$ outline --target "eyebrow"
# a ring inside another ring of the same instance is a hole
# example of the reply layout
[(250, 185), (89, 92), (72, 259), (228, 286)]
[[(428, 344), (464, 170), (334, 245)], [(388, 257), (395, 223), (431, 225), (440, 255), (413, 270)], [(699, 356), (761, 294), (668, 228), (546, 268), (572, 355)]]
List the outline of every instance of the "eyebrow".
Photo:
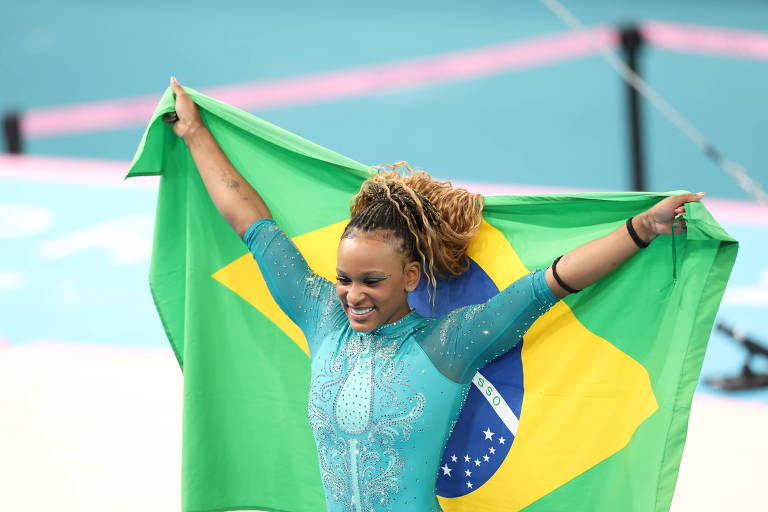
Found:
[[(371, 277), (388, 278), (392, 276), (382, 271), (366, 271), (361, 274), (362, 277)], [(337, 268), (336, 271), (338, 275), (349, 277), (350, 275)]]

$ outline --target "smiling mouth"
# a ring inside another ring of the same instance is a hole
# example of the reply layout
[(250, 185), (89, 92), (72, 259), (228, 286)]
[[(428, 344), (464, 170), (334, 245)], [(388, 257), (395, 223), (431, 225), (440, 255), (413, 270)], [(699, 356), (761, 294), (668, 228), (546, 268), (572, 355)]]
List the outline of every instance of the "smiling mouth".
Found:
[(375, 309), (374, 307), (361, 308), (357, 308), (350, 306), (349, 307), (349, 311), (356, 315), (361, 316), (366, 314), (369, 313)]

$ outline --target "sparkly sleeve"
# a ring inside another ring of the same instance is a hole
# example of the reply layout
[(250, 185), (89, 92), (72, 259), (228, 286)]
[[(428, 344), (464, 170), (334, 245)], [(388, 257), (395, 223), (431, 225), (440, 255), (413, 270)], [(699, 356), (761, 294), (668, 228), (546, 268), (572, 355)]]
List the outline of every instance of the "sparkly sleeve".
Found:
[(543, 270), (538, 270), (519, 279), (483, 304), (466, 306), (455, 310), (437, 319), (419, 341), (427, 354), (441, 372), (456, 382), (468, 383), (476, 372), (491, 361), (513, 348), (536, 319), (552, 307), (558, 301), (546, 283)]
[(326, 320), (339, 309), (333, 284), (315, 273), (310, 269), (302, 255), (288, 237), (277, 225), (273, 219), (265, 218), (257, 221), (245, 232), (243, 239), (258, 265), (269, 290), (278, 305), (288, 317), (296, 323), (306, 336), (311, 354), (315, 353), (316, 345), (322, 337), (321, 328), (327, 324)]

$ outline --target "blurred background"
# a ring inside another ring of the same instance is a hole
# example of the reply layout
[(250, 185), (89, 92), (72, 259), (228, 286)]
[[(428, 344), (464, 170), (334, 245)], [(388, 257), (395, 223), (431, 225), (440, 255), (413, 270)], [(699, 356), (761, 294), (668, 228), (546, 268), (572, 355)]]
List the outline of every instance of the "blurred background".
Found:
[[(170, 77), (368, 165), (402, 160), (486, 194), (636, 189), (627, 86), (582, 34), (574, 33), (539, 1), (391, 1), (384, 3), (297, 0), (288, 4), (247, 1), (198, 2), (4, 0), (0, 5), (0, 109), (4, 116), (5, 154), (0, 155), (0, 510), (167, 511), (180, 509), (181, 374), (152, 305), (147, 279), (157, 182), (152, 178), (122, 181), (150, 115)], [(707, 379), (741, 376), (736, 387), (758, 386), (768, 363), (759, 346), (768, 347), (768, 212), (646, 101), (639, 101), (645, 190), (707, 191), (706, 205), (742, 246), (717, 319), (742, 342), (720, 329), (712, 334), (692, 408), (689, 432), (672, 511), (766, 510), (765, 465), (768, 455), (768, 387), (724, 392)], [(639, 73), (726, 156), (742, 164), (759, 184), (768, 188), (768, 5), (763, 1), (666, 0), (566, 0), (565, 5), (587, 25), (587, 35), (622, 52), (620, 30), (640, 37), (636, 56)], [(747, 373), (742, 372), (750, 348), (756, 353)]]

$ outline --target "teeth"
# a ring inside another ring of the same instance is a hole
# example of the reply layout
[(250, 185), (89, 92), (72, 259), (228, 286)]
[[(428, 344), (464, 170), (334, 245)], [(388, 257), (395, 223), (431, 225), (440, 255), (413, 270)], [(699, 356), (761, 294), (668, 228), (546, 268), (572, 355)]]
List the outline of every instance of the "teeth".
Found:
[(360, 315), (365, 314), (373, 310), (374, 309), (373, 307), (363, 308), (354, 308), (350, 307), (350, 310), (355, 314)]

